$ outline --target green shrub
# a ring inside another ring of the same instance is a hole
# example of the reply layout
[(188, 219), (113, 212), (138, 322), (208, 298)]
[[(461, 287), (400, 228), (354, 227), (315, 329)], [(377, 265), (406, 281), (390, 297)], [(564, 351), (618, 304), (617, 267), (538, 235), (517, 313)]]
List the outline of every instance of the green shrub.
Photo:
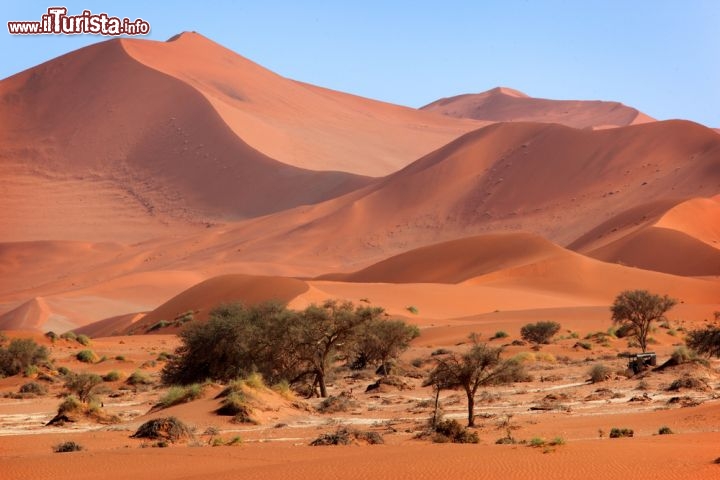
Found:
[(87, 335), (81, 334), (76, 336), (76, 341), (79, 343), (84, 346), (89, 346), (91, 342), (90, 338)]
[(175, 386), (171, 387), (155, 406), (157, 408), (167, 408), (176, 405), (189, 402), (201, 398), (204, 390), (203, 386), (199, 384), (194, 384), (187, 386)]
[(47, 389), (42, 385), (36, 382), (31, 382), (23, 384), (18, 391), (22, 394), (36, 395), (38, 396), (43, 395), (47, 393)]
[(76, 354), (76, 358), (80, 361), (86, 363), (95, 363), (98, 359), (97, 355), (91, 350), (82, 350)]
[(490, 337), (490, 340), (501, 339), (506, 338), (509, 336), (507, 332), (500, 330), (502, 331), (496, 331), (492, 337)]
[(545, 440), (540, 437), (534, 437), (530, 440), (529, 445), (532, 447), (542, 447), (546, 444)]
[(276, 384), (272, 386), (272, 390), (274, 391), (284, 398), (290, 400), (294, 399), (295, 395), (288, 381), (286, 380), (282, 380)]
[(537, 345), (550, 343), (552, 337), (560, 331), (561, 327), (560, 323), (549, 321), (542, 321), (531, 324), (526, 324), (521, 329), (521, 337), (527, 341)]
[(596, 364), (589, 370), (590, 379), (592, 383), (597, 383), (605, 381), (611, 376), (612, 372), (610, 368), (603, 364)]
[(615, 427), (613, 427), (610, 432), (609, 436), (610, 438), (614, 438), (633, 437), (634, 433), (633, 429), (623, 428), (622, 429)]
[(671, 430), (671, 428), (667, 426), (663, 426), (658, 430), (658, 434), (661, 435), (666, 435), (675, 433)]
[(557, 437), (555, 437), (549, 444), (552, 446), (558, 446), (565, 445), (566, 442), (564, 438), (559, 436)]
[(117, 381), (121, 379), (122, 375), (119, 371), (115, 370), (109, 372), (102, 377), (103, 381), (108, 382), (112, 382)]
[(53, 447), (53, 451), (56, 453), (61, 453), (74, 452), (83, 450), (83, 447), (79, 444), (73, 441), (67, 441), (62, 443), (58, 444)]
[(13, 376), (19, 373), (27, 371), (29, 367), (47, 364), (49, 360), (49, 353), (46, 347), (39, 345), (31, 339), (12, 339), (7, 346), (0, 347), (0, 378), (7, 376)]
[(136, 370), (130, 375), (126, 381), (128, 385), (136, 386), (141, 385), (148, 385), (152, 383), (148, 375), (143, 372)]
[(71, 341), (75, 341), (78, 339), (77, 338), (76, 334), (72, 331), (68, 331), (60, 335), (60, 338), (65, 339)]
[(242, 437), (238, 435), (239, 436), (235, 436), (225, 443), (226, 446), (232, 446), (241, 445), (242, 443)]
[(98, 375), (93, 373), (82, 373), (78, 374), (74, 374), (66, 376), (65, 386), (69, 391), (77, 395), (77, 396), (81, 402), (86, 403), (92, 399), (92, 394), (95, 387), (102, 382), (102, 378)]
[(126, 361), (126, 357), (122, 355), (117, 355), (115, 358), (116, 361)]
[(60, 366), (58, 369), (58, 373), (62, 376), (66, 376), (72, 373), (72, 371), (68, 368), (64, 366)]
[(407, 307), (406, 306), (406, 310), (411, 313), (415, 315), (416, 315), (420, 312), (419, 311), (416, 306), (411, 305)]
[(147, 328), (146, 332), (151, 332), (156, 331), (167, 327), (171, 324), (165, 320), (161, 320)]
[(63, 415), (74, 412), (82, 410), (82, 403), (74, 396), (70, 395), (70, 396), (65, 397), (58, 407), (58, 415)]

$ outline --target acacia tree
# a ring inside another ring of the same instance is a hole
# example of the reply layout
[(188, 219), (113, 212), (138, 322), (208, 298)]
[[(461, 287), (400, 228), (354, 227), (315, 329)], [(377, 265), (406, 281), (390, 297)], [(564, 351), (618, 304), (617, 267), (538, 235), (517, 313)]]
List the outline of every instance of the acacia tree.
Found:
[(409, 347), (410, 342), (421, 334), (416, 326), (408, 324), (401, 320), (388, 320), (376, 318), (361, 326), (353, 347), (355, 359), (352, 368), (364, 368), (368, 364), (379, 364), (383, 375), (388, 375), (387, 365), (390, 360), (396, 358)]
[(92, 397), (92, 393), (95, 387), (102, 382), (102, 378), (98, 375), (93, 373), (82, 373), (78, 374), (71, 374), (65, 382), (65, 387), (72, 392), (76, 394), (79, 400), (83, 403), (88, 403)]
[(677, 300), (671, 298), (667, 295), (662, 296), (650, 293), (646, 290), (622, 291), (616, 298), (611, 308), (612, 320), (615, 324), (628, 325), (633, 326), (631, 335), (636, 338), (643, 353), (647, 351), (647, 339), (652, 322), (665, 320), (665, 313), (677, 304)]
[(716, 326), (708, 326), (704, 329), (699, 329), (688, 332), (686, 343), (688, 347), (703, 355), (710, 357), (715, 356), (720, 358), (720, 328)]
[(514, 360), (502, 360), (500, 356), (502, 351), (501, 347), (491, 347), (486, 344), (477, 342), (477, 337), (472, 334), (473, 345), (469, 350), (461, 354), (453, 353), (436, 359), (437, 364), (430, 374), (424, 385), (432, 385), (436, 390), (436, 409), (440, 390), (462, 388), (466, 393), (468, 404), (468, 427), (474, 427), (474, 410), (475, 396), (479, 387), (484, 386), (510, 383), (521, 380), (526, 376), (522, 365)]
[(548, 344), (554, 335), (558, 333), (561, 327), (559, 323), (551, 321), (542, 321), (524, 325), (521, 329), (521, 338), (534, 344), (536, 348), (539, 348), (541, 344)]
[(378, 319), (383, 312), (382, 308), (372, 307), (356, 307), (350, 302), (339, 302), (335, 300), (329, 300), (320, 306), (311, 305), (299, 314), (300, 320), (296, 325), (292, 337), (295, 341), (295, 349), (297, 358), (301, 364), (305, 365), (305, 371), (314, 376), (315, 383), (319, 388), (321, 397), (327, 397), (326, 376), (332, 361), (339, 352), (351, 342), (361, 326), (366, 323)]

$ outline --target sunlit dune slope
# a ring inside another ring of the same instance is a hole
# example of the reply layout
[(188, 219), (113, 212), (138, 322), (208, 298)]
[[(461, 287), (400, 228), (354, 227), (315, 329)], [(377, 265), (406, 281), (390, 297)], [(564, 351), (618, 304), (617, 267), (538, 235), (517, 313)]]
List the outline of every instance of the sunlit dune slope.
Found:
[(431, 111), (458, 118), (468, 118), (496, 122), (516, 122), (520, 121), (550, 123), (557, 123), (576, 128), (605, 128), (623, 126), (654, 121), (652, 118), (633, 108), (617, 102), (577, 100), (554, 100), (530, 97), (519, 91), (502, 87), (499, 87), (477, 94), (465, 94), (441, 99), (424, 106), (422, 110)]

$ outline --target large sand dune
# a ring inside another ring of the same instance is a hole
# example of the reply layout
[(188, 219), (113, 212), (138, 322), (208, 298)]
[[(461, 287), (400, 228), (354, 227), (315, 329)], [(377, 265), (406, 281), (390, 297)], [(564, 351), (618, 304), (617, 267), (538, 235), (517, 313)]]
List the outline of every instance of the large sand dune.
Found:
[(553, 100), (530, 97), (519, 91), (502, 87), (498, 87), (491, 90), (476, 94), (467, 94), (441, 99), (422, 107), (423, 110), (431, 111), (458, 118), (468, 118), (496, 122), (514, 122), (523, 121), (561, 124), (576, 128), (605, 128), (623, 126), (654, 121), (652, 118), (633, 108), (617, 102), (573, 100)]

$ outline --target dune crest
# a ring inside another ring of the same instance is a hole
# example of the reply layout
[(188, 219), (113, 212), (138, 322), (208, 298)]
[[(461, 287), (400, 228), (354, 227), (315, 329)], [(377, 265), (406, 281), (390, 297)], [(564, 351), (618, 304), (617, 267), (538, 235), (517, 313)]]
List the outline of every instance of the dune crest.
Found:
[(457, 118), (470, 118), (478, 120), (497, 122), (527, 122), (557, 123), (576, 128), (589, 128), (593, 129), (610, 128), (652, 122), (653, 118), (631, 107), (626, 106), (618, 102), (569, 100), (554, 100), (530, 97), (522, 92), (504, 87), (497, 87), (479, 94), (465, 94), (438, 100), (420, 108)]

